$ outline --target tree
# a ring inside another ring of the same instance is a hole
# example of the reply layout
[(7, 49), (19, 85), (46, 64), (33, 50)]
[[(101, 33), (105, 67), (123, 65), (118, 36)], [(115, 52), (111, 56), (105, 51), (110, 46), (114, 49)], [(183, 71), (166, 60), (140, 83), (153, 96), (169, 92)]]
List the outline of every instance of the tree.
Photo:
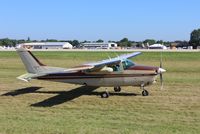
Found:
[(95, 42), (100, 43), (104, 42), (104, 40), (100, 39)]
[(26, 42), (28, 43), (31, 42), (30, 37), (28, 37)]
[(193, 30), (190, 35), (190, 45), (192, 45), (194, 49), (197, 49), (197, 46), (200, 46), (200, 29), (195, 30), (197, 29)]
[(131, 41), (128, 40), (128, 38), (122, 38), (124, 39), (120, 40), (118, 44), (120, 45), (118, 46), (125, 47), (131, 47), (132, 44)]
[(161, 44), (165, 43), (162, 41), (164, 40), (159, 40), (157, 41), (156, 42), (156, 43)]
[(12, 39), (4, 38), (6, 39), (1, 39), (0, 41), (0, 45), (3, 46), (15, 46), (16, 45), (16, 41), (14, 40), (10, 40)]
[(18, 39), (17, 44), (21, 44), (27, 42), (23, 39), (20, 40), (19, 41)]
[(71, 42), (72, 46), (79, 47), (80, 44), (78, 40), (74, 40)]
[(146, 44), (149, 43), (147, 44), (152, 45), (156, 43), (157, 42), (153, 39), (147, 39), (142, 43)]
[(141, 42), (137, 42), (136, 45), (136, 47), (141, 48), (143, 48), (143, 43)]
[(83, 40), (85, 41), (81, 42), (82, 43), (91, 43), (91, 41)]
[(124, 39), (120, 40), (120, 42), (128, 42), (128, 38), (122, 38)]
[(58, 40), (54, 39), (47, 39), (46, 42), (58, 42)]
[(184, 41), (178, 40), (174, 42), (177, 43), (176, 47), (188, 47), (189, 45), (188, 41)]
[(116, 43), (116, 41), (109, 40), (108, 43)]

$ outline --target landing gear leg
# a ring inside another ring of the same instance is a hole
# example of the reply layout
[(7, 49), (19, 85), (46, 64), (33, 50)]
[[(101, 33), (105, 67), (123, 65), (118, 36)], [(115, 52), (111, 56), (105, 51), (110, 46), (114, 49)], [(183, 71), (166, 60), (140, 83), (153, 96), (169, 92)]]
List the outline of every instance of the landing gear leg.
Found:
[(114, 88), (115, 93), (116, 92), (120, 92), (121, 91), (121, 87), (119, 86), (115, 87)]
[(107, 98), (111, 95), (108, 94), (110, 93), (106, 91), (101, 94), (101, 98)]
[(143, 87), (145, 86), (141, 86), (141, 88), (143, 91), (142, 92), (142, 96), (148, 96), (149, 94), (149, 92)]

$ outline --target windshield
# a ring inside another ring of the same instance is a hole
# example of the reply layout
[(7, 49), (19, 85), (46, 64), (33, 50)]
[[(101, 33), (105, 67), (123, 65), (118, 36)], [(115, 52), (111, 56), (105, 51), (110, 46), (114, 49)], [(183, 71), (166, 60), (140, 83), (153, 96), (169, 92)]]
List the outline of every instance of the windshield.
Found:
[(122, 64), (124, 69), (128, 69), (130, 67), (135, 65), (131, 60), (127, 59), (123, 61)]

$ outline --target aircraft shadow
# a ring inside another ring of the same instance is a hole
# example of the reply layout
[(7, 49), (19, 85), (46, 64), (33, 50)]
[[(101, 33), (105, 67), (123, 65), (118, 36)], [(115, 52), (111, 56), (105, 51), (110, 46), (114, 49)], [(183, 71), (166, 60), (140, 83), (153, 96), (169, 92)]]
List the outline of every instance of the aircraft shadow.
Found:
[(52, 107), (52, 106), (61, 104), (65, 102), (70, 101), (83, 95), (85, 95), (89, 94), (94, 90), (98, 88), (98, 87), (81, 86), (81, 87), (76, 88), (69, 91), (37, 91), (34, 93), (40, 93), (55, 94), (59, 94), (55, 96), (42, 101), (34, 104), (31, 104), (31, 106), (38, 107)]
[[(99, 87), (82, 86), (77, 88), (76, 88), (69, 91), (37, 91), (43, 87), (29, 87), (15, 90), (1, 95), (2, 96), (14, 96), (31, 93), (35, 93), (52, 94), (57, 94), (57, 95), (47, 99), (43, 100), (43, 101), (32, 104), (31, 105), (31, 106), (36, 107), (50, 107), (61, 104), (65, 102), (70, 101), (83, 95), (94, 95), (99, 96), (101, 92), (92, 92), (98, 88)], [(136, 96), (141, 94), (130, 93), (126, 93), (120, 92), (121, 93), (113, 92), (109, 92), (110, 96)]]
[[(31, 104), (31, 106), (38, 107), (50, 107), (61, 104), (65, 102), (70, 101), (83, 95), (96, 95), (96, 96), (100, 95), (100, 92), (93, 92), (94, 90), (98, 88), (99, 87), (91, 87), (87, 86), (83, 86), (81, 87), (80, 87), (73, 89), (69, 91), (36, 91), (35, 93), (57, 94), (59, 94), (55, 96), (42, 101), (34, 104)], [(140, 94), (130, 93), (108, 93), (112, 96), (136, 96)]]
[(42, 88), (43, 87), (25, 87), (27, 88), (23, 88), (12, 91), (1, 95), (2, 96), (15, 96), (24, 94), (33, 93)]

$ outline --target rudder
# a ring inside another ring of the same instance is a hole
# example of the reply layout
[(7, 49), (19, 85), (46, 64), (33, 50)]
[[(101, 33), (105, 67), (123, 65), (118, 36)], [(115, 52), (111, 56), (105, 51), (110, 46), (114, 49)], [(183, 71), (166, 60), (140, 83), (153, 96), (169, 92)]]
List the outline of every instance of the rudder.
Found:
[(17, 48), (17, 53), (18, 53), (22, 61), (25, 66), (28, 73), (32, 73), (36, 74), (42, 71), (42, 66), (46, 66), (40, 62), (31, 52), (23, 48), (19, 48), (18, 50)]

